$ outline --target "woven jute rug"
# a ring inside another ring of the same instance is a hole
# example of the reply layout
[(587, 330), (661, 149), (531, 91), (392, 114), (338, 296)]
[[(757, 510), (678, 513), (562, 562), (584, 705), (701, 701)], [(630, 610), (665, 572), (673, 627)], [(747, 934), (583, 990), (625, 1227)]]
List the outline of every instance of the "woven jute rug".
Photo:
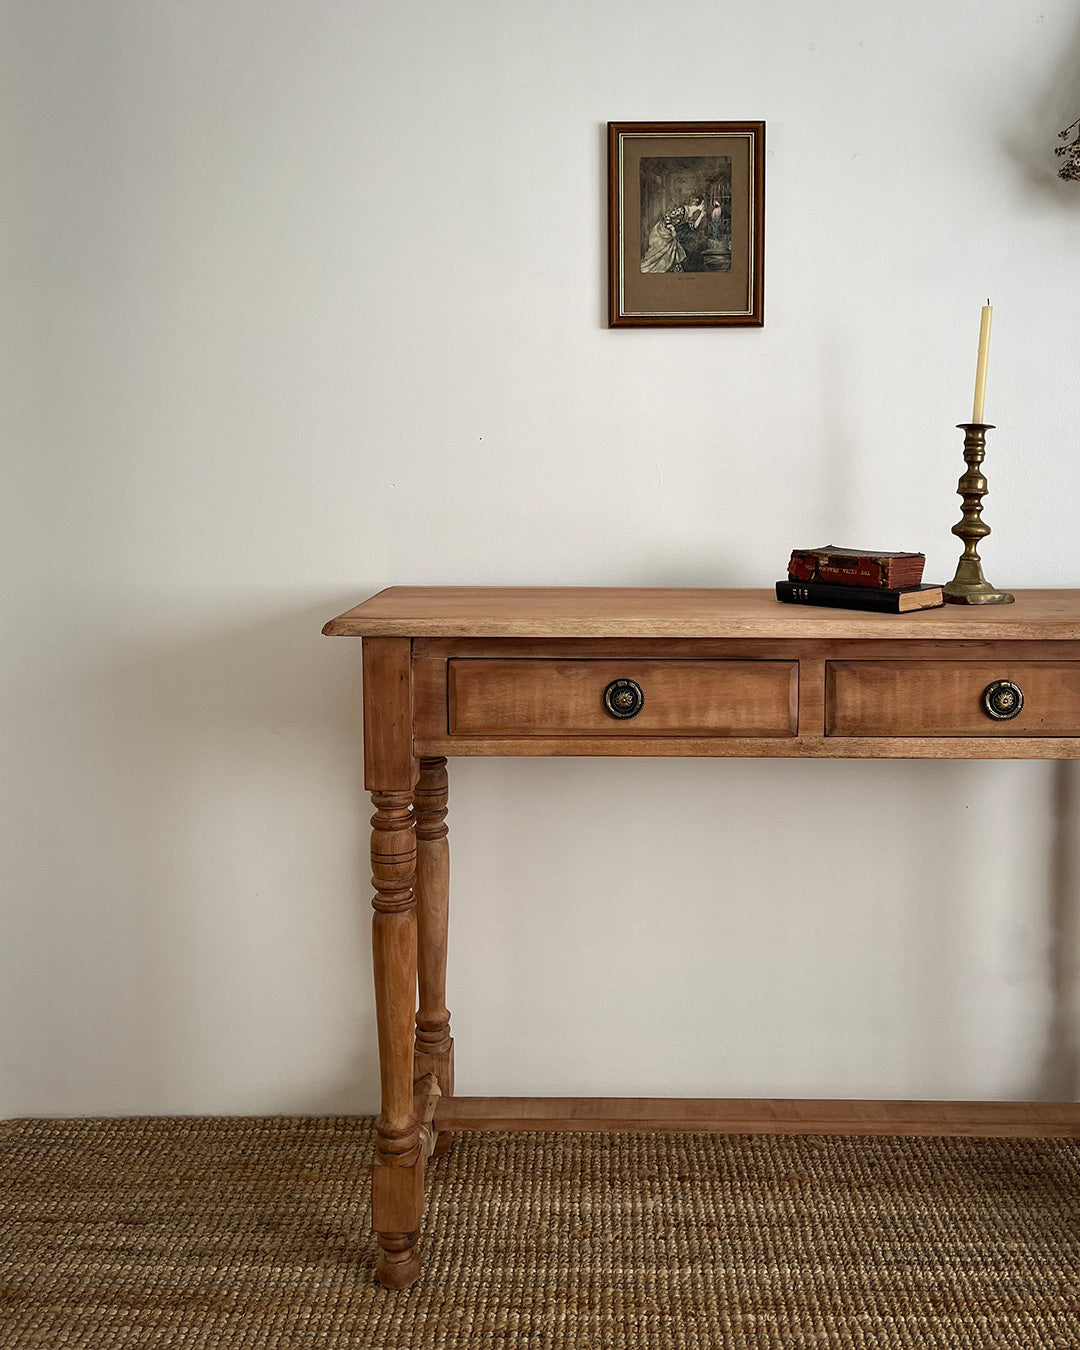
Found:
[(12, 1121), (0, 1127), (0, 1346), (13, 1348), (162, 1347), (296, 1350), (329, 1347), (380, 1350), (666, 1350), (955, 1347), (961, 1350), (1080, 1350), (1080, 1148), (1070, 1141), (531, 1134), (462, 1136), (429, 1170), (423, 1276), (409, 1292), (389, 1293), (374, 1283), (375, 1246), (367, 1228), (372, 1121), (336, 1118), (141, 1118), (137, 1119)]

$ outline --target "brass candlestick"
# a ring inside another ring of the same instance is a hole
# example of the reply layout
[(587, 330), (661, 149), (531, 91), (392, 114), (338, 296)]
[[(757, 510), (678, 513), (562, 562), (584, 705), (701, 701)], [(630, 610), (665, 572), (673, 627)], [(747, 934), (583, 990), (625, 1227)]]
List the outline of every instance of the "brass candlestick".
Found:
[(988, 490), (987, 481), (980, 468), (985, 456), (986, 431), (994, 428), (990, 423), (958, 424), (965, 433), (963, 456), (968, 467), (959, 480), (957, 491), (963, 500), (962, 520), (952, 527), (952, 532), (964, 541), (964, 550), (959, 560), (954, 578), (943, 587), (944, 601), (956, 604), (989, 604), (1012, 603), (1015, 597), (1011, 593), (997, 590), (986, 581), (977, 549), (978, 541), (989, 535), (992, 529), (981, 520), (982, 500)]

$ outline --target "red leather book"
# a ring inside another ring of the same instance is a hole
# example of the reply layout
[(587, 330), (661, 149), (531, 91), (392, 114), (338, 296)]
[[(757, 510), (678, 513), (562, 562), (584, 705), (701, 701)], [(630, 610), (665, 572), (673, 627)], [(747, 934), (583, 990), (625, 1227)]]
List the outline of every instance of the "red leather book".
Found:
[(788, 576), (791, 581), (890, 589), (910, 588), (921, 584), (926, 557), (923, 553), (877, 552), (845, 548), (831, 545), (821, 548), (792, 551), (788, 566)]

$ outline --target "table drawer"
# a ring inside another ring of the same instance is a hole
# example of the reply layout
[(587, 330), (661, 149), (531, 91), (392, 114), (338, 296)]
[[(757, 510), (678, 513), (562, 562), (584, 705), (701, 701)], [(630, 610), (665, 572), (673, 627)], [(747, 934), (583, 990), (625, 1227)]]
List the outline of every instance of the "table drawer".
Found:
[[(451, 735), (494, 737), (549, 736), (720, 736), (793, 737), (797, 728), (798, 661), (666, 660), (451, 659), (448, 664), (448, 729)], [(611, 686), (614, 713), (605, 706), (605, 693)], [(632, 711), (640, 697), (640, 710)]]
[[(1006, 659), (999, 661), (829, 661), (826, 668), (826, 735), (842, 737), (1036, 737), (1080, 735), (1080, 662), (1018, 661)], [(1019, 688), (1023, 701), (1010, 689), (999, 711), (1010, 715), (1020, 701), (1020, 712), (1000, 720), (984, 707), (986, 691), (1003, 680)]]

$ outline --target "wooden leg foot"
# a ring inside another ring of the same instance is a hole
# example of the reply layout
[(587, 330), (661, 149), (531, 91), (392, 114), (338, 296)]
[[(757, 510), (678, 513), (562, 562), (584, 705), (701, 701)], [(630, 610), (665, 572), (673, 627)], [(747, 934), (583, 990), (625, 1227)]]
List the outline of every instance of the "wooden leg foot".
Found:
[(377, 1272), (378, 1281), (388, 1289), (402, 1289), (413, 1283), (420, 1273), (420, 1259), (416, 1250), (423, 1208), (423, 1164), (422, 1160), (409, 1166), (375, 1164), (372, 1169), (372, 1202), (373, 1226), (381, 1251)]
[(405, 1234), (378, 1233), (377, 1237), (381, 1250), (376, 1273), (378, 1281), (383, 1287), (392, 1290), (400, 1290), (411, 1286), (419, 1276), (421, 1267), (417, 1247), (418, 1231)]

